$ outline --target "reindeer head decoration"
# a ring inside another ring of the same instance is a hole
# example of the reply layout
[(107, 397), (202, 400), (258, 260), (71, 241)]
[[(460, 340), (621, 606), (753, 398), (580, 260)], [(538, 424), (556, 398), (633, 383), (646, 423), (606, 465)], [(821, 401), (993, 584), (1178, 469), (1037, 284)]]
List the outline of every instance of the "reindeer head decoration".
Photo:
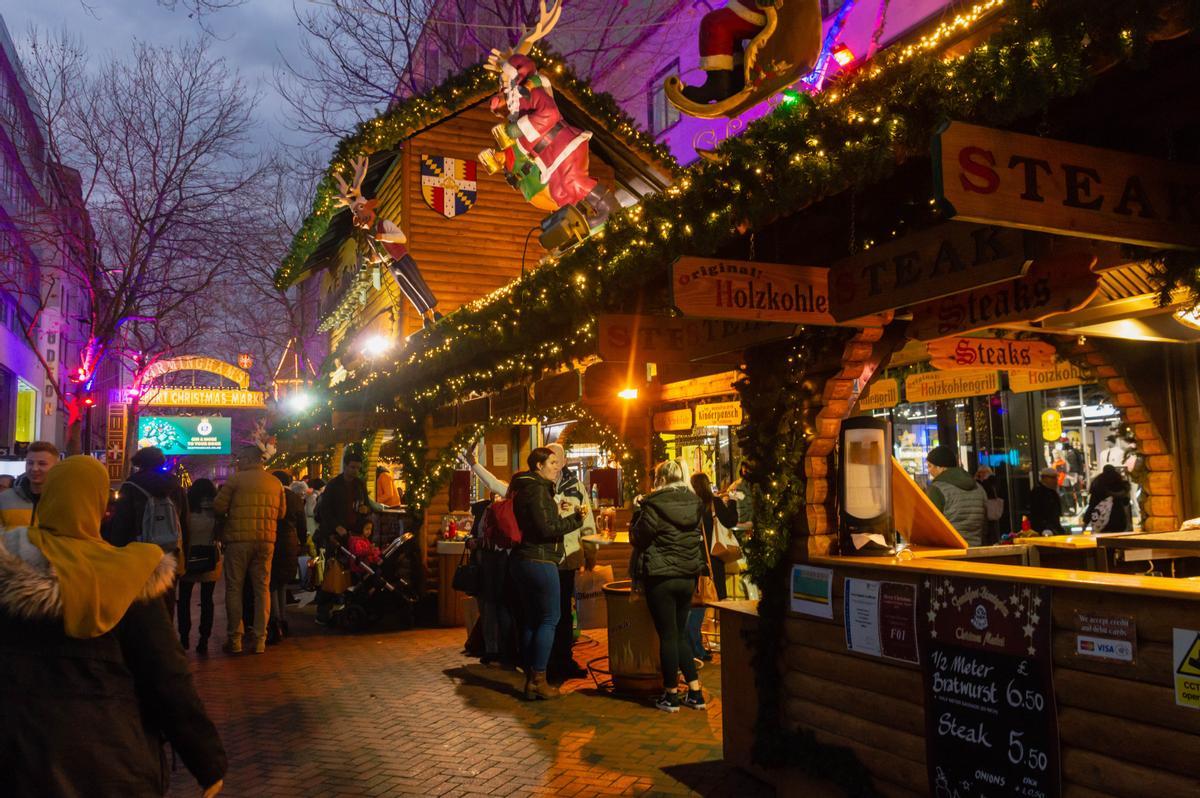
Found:
[(503, 51), (492, 49), (484, 68), (498, 75), (502, 91), (505, 95), (511, 113), (517, 112), (513, 107), (517, 86), (537, 69), (529, 55), (534, 44), (549, 34), (558, 22), (562, 12), (562, 0), (554, 0), (548, 8), (545, 0), (539, 0), (539, 20), (532, 29), (524, 28), (516, 47)]
[(366, 156), (358, 156), (352, 162), (354, 173), (353, 182), (348, 185), (339, 174), (334, 177), (339, 189), (339, 194), (335, 201), (337, 205), (349, 208), (352, 213), (353, 223), (356, 227), (369, 230), (374, 227), (375, 217), (375, 209), (378, 204), (376, 199), (368, 200), (363, 196), (361, 188), (367, 172), (368, 160)]

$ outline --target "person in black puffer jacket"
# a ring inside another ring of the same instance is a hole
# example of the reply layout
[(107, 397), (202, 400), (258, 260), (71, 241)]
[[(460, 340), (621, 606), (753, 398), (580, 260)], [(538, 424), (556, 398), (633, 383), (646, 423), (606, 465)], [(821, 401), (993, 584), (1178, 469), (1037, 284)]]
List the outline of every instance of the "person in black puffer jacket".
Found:
[[(665, 692), (654, 706), (664, 711), (677, 712), (681, 705), (700, 710), (706, 707), (686, 628), (698, 577), (707, 569), (702, 528), (703, 505), (700, 499), (688, 486), (683, 466), (678, 461), (666, 461), (656, 468), (654, 490), (642, 498), (630, 524), (630, 540), (632, 545), (631, 572), (635, 589), (643, 588), (660, 642), (660, 661)], [(680, 696), (676, 688), (680, 669), (688, 683), (687, 696)]]
[(562, 536), (579, 528), (588, 510), (583, 505), (567, 516), (560, 516), (555, 500), (555, 491), (564, 463), (556, 453), (547, 448), (540, 447), (533, 450), (527, 459), (529, 470), (515, 475), (509, 487), (515, 519), (522, 534), (522, 542), (512, 551), (509, 568), (519, 590), (524, 611), (521, 631), (526, 673), (525, 697), (529, 700), (555, 698), (561, 693), (546, 682), (546, 671), (561, 610), (558, 566), (566, 554)]
[(14, 798), (109, 796), (160, 796), (166, 793), (171, 765), (163, 745), (167, 741), (210, 798), (222, 790), (227, 761), (220, 739), (196, 692), (185, 656), (160, 598), (174, 579), (175, 558), (155, 545), (135, 542), (119, 549), (101, 541), (98, 528), (109, 494), (106, 468), (93, 458), (75, 455), (50, 469), (34, 526), (0, 533), (0, 760), (4, 795)]

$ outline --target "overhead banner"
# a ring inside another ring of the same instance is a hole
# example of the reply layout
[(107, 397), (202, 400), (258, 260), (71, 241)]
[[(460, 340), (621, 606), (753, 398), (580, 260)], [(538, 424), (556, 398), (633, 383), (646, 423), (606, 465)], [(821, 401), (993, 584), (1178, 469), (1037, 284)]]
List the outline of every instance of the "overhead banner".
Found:
[(869, 249), (835, 263), (830, 270), (831, 314), (841, 322), (868, 314), (904, 307), (1023, 275), (1030, 261), (1030, 245), (1021, 232), (1000, 227), (948, 222)]
[(741, 351), (750, 346), (789, 337), (797, 331), (795, 325), (765, 322), (686, 318), (625, 314), (605, 314), (598, 317), (599, 356), (606, 362), (650, 362), (662, 364), (680, 364), (712, 360), (724, 355), (724, 360), (735, 364), (741, 361)]
[(934, 368), (946, 370), (987, 368), (996, 369), (1048, 370), (1053, 369), (1057, 352), (1051, 344), (1040, 341), (953, 337), (940, 339), (929, 343), (927, 348)]
[(736, 426), (741, 424), (743, 419), (743, 412), (740, 402), (725, 402), (698, 405), (695, 409), (695, 426), (699, 427), (712, 426)]
[(673, 304), (686, 315), (714, 319), (738, 319), (783, 322), (794, 324), (832, 325), (836, 323), (829, 311), (828, 269), (784, 264), (690, 257), (684, 257), (676, 261), (672, 270)]
[(1099, 290), (1099, 277), (1091, 271), (1097, 257), (1090, 253), (1076, 252), (1036, 259), (1026, 276), (953, 295), (912, 307), (913, 319), (908, 328), (909, 336), (918, 340), (929, 340), (1014, 323), (1039, 321), (1056, 314), (1076, 310), (1087, 304)]
[(160, 448), (166, 456), (206, 454), (231, 454), (231, 419), (222, 417), (158, 416), (143, 416), (138, 419), (138, 448), (153, 446)]
[(1200, 166), (1140, 156), (1045, 138), (954, 122), (934, 138), (935, 187), (955, 219), (1156, 247), (1200, 247)]
[(654, 413), (652, 417), (652, 425), (655, 432), (668, 432), (689, 431), (694, 428), (692, 411), (689, 407), (684, 409), (674, 410)]
[(858, 402), (858, 410), (865, 411), (891, 408), (899, 404), (899, 382), (895, 379), (877, 379), (869, 384), (866, 390), (862, 392)]
[(999, 374), (995, 371), (974, 371), (963, 370), (950, 372), (932, 372), (910, 375), (905, 380), (905, 400), (910, 403), (933, 401), (994, 394), (1000, 390)]
[(1009, 389), (1015, 393), (1021, 393), (1039, 390), (1047, 390), (1088, 384), (1095, 381), (1094, 372), (1082, 369), (1070, 361), (1056, 360), (1050, 370), (1010, 370), (1009, 375)]
[(236, 409), (241, 408), (265, 408), (265, 392), (233, 389), (150, 387), (139, 402), (139, 406), (164, 407), (203, 407)]

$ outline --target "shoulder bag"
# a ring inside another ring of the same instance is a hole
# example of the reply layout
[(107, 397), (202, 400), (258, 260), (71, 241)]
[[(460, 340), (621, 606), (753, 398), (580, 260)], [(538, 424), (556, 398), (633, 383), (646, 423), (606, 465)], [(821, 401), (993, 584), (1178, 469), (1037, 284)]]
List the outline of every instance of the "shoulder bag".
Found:
[(704, 551), (708, 571), (699, 575), (691, 603), (693, 607), (704, 607), (711, 603), (717, 602), (719, 598), (712, 575), (713, 572), (711, 558), (709, 554), (707, 542), (704, 536), (702, 524), (697, 531), (701, 539), (701, 547)]

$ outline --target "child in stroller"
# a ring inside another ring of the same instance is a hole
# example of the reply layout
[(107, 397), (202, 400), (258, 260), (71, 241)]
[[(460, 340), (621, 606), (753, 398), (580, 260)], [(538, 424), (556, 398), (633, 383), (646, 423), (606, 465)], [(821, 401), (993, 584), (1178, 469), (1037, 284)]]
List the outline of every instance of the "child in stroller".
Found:
[(392, 613), (401, 613), (406, 626), (412, 627), (414, 605), (420, 598), (421, 567), (416, 555), (416, 537), (410, 533), (401, 534), (381, 552), (370, 540), (373, 525), (368, 521), (359, 527), (339, 549), (338, 556), (350, 569), (354, 582), (343, 596), (343, 606), (333, 615), (334, 623), (348, 631), (358, 631)]

